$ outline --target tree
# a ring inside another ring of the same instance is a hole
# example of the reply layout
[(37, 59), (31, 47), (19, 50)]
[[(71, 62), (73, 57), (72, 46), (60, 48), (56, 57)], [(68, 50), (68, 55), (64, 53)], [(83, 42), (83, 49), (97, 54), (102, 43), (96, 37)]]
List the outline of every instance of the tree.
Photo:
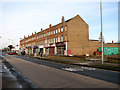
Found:
[(11, 52), (12, 47), (13, 48), (15, 48), (11, 45), (8, 46), (8, 47)]

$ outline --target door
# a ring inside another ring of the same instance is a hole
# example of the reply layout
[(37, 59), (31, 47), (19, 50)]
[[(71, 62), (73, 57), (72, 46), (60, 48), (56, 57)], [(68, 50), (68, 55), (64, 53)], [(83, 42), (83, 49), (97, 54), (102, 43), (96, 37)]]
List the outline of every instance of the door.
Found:
[(54, 55), (55, 51), (55, 48), (54, 47), (50, 47), (49, 50), (49, 55)]

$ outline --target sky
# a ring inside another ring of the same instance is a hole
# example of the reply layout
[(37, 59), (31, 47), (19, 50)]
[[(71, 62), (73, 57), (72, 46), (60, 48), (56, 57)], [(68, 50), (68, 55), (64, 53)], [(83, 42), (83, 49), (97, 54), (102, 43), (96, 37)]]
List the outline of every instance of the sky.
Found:
[[(25, 36), (31, 35), (33, 33), (38, 32), (42, 29), (41, 28), (45, 29), (49, 27), (49, 24), (55, 25), (61, 22), (62, 15), (63, 17), (64, 15), (65, 20), (69, 19), (79, 14), (89, 26), (89, 39), (93, 39), (98, 40), (101, 31), (100, 12), (100, 4), (99, 0), (84, 0), (84, 2), (81, 0), (36, 0), (1, 0), (0, 3), (0, 48), (6, 47), (11, 44), (13, 44), (13, 46), (19, 45), (20, 38), (23, 38), (25, 34)], [(103, 26), (103, 35), (106, 43), (108, 42), (112, 42), (112, 40), (115, 42), (119, 41), (118, 40), (118, 1), (120, 0), (103, 0), (102, 5)]]

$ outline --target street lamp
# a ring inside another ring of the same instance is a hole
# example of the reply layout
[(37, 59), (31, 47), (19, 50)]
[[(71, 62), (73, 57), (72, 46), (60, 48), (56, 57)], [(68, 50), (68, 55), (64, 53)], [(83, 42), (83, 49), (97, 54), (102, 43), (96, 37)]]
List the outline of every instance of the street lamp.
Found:
[(101, 59), (103, 65), (103, 33), (102, 20), (102, 0), (100, 0), (100, 8), (101, 20)]

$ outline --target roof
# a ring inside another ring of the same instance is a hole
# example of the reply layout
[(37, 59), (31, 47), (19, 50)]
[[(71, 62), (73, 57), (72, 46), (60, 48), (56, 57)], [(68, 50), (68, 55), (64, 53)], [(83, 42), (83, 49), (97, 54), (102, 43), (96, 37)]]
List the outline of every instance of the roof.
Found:
[(82, 21), (86, 23), (87, 24), (80, 16), (78, 13), (76, 16), (65, 21), (65, 22), (69, 22), (70, 21), (74, 18), (76, 17), (80, 17)]
[(72, 19), (74, 18), (72, 18), (67, 20), (64, 22), (68, 22)]

